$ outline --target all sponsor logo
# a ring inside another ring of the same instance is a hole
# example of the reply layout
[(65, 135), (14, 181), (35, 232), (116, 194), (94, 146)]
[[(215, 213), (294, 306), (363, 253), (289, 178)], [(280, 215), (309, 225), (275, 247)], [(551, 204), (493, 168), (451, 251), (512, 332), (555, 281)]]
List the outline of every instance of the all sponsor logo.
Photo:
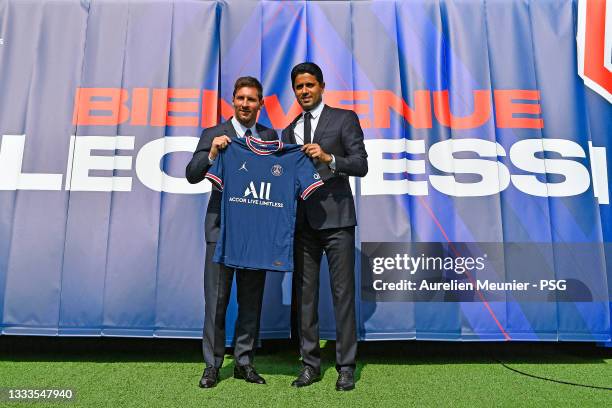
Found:
[(229, 202), (234, 204), (276, 208), (284, 208), (284, 202), (270, 201), (271, 189), (271, 182), (258, 182), (250, 181), (246, 187), (243, 196), (230, 196), (228, 199)]
[(250, 197), (258, 199), (270, 200), (271, 183), (261, 182), (259, 185), (259, 190), (257, 190), (253, 181), (251, 181), (245, 190), (243, 197)]

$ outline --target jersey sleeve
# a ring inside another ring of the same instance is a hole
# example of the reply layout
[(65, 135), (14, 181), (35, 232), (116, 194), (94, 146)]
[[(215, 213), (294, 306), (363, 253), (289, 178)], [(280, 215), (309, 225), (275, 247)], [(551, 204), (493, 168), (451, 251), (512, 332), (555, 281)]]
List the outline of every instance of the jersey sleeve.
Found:
[(323, 182), (319, 174), (315, 168), (312, 162), (305, 154), (301, 154), (296, 166), (297, 183), (299, 187), (300, 199), (306, 200), (315, 190), (323, 185)]
[(216, 158), (214, 162), (205, 175), (205, 178), (209, 180), (218, 190), (223, 191), (223, 167), (224, 155), (225, 151), (221, 151)]

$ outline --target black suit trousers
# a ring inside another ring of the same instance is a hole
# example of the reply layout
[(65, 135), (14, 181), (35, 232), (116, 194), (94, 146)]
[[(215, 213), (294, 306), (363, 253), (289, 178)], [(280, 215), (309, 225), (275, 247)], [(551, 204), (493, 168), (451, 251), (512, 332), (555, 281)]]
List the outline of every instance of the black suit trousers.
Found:
[(320, 266), (323, 252), (327, 255), (336, 325), (336, 370), (354, 369), (357, 347), (355, 305), (354, 247), (355, 227), (347, 227), (317, 230), (311, 228), (306, 221), (295, 232), (294, 259), (294, 283), (298, 306), (298, 325), (302, 363), (310, 366), (320, 372), (319, 320), (318, 315)]
[[(234, 273), (234, 269), (212, 261), (216, 243), (207, 243), (204, 279), (205, 303), (205, 316), (203, 340), (203, 353), (206, 366), (220, 367), (223, 362), (225, 351), (225, 329), (226, 313), (230, 297)], [(238, 309), (238, 320), (236, 321), (234, 354), (236, 365), (242, 365), (253, 364), (254, 349), (258, 341), (261, 310), (265, 281), (266, 272), (262, 270), (250, 270), (236, 269), (236, 278)]]

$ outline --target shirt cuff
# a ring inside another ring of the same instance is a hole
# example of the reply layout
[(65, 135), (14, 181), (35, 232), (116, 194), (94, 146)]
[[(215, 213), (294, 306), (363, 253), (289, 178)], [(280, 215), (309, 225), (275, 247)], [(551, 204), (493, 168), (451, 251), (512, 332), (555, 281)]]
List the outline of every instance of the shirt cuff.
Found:
[(336, 165), (335, 156), (332, 154), (329, 155), (333, 158), (332, 159), (331, 161), (328, 165), (331, 170), (334, 171), (336, 170)]

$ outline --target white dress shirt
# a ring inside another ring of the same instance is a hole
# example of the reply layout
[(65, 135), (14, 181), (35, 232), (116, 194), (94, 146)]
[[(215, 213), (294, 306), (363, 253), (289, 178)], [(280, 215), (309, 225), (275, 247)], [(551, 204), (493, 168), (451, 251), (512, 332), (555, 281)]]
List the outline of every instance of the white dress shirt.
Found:
[[(314, 143), (314, 136), (324, 105), (322, 100), (315, 108), (309, 111), (312, 115), (311, 122), (311, 133), (310, 137), (311, 143)], [(303, 112), (301, 116), (296, 123), (294, 129), (294, 133), (296, 144), (304, 144), (304, 114), (307, 112)], [(335, 158), (333, 154), (331, 154), (332, 160), (329, 164), (330, 169), (335, 170)]]
[[(322, 112), (324, 106), (324, 102), (320, 102), (314, 109), (310, 110), (312, 116), (311, 121), (311, 136), (310, 140), (314, 142), (314, 136), (318, 122)], [(294, 133), (296, 141), (296, 144), (304, 144), (304, 114), (307, 112), (303, 112), (300, 118), (296, 123), (294, 129)]]
[(247, 130), (250, 129), (253, 137), (259, 139), (259, 136), (256, 129), (256, 125), (255, 124), (250, 128), (248, 128), (242, 124), (234, 117), (231, 117), (231, 122), (237, 134), (238, 138), (244, 138)]

